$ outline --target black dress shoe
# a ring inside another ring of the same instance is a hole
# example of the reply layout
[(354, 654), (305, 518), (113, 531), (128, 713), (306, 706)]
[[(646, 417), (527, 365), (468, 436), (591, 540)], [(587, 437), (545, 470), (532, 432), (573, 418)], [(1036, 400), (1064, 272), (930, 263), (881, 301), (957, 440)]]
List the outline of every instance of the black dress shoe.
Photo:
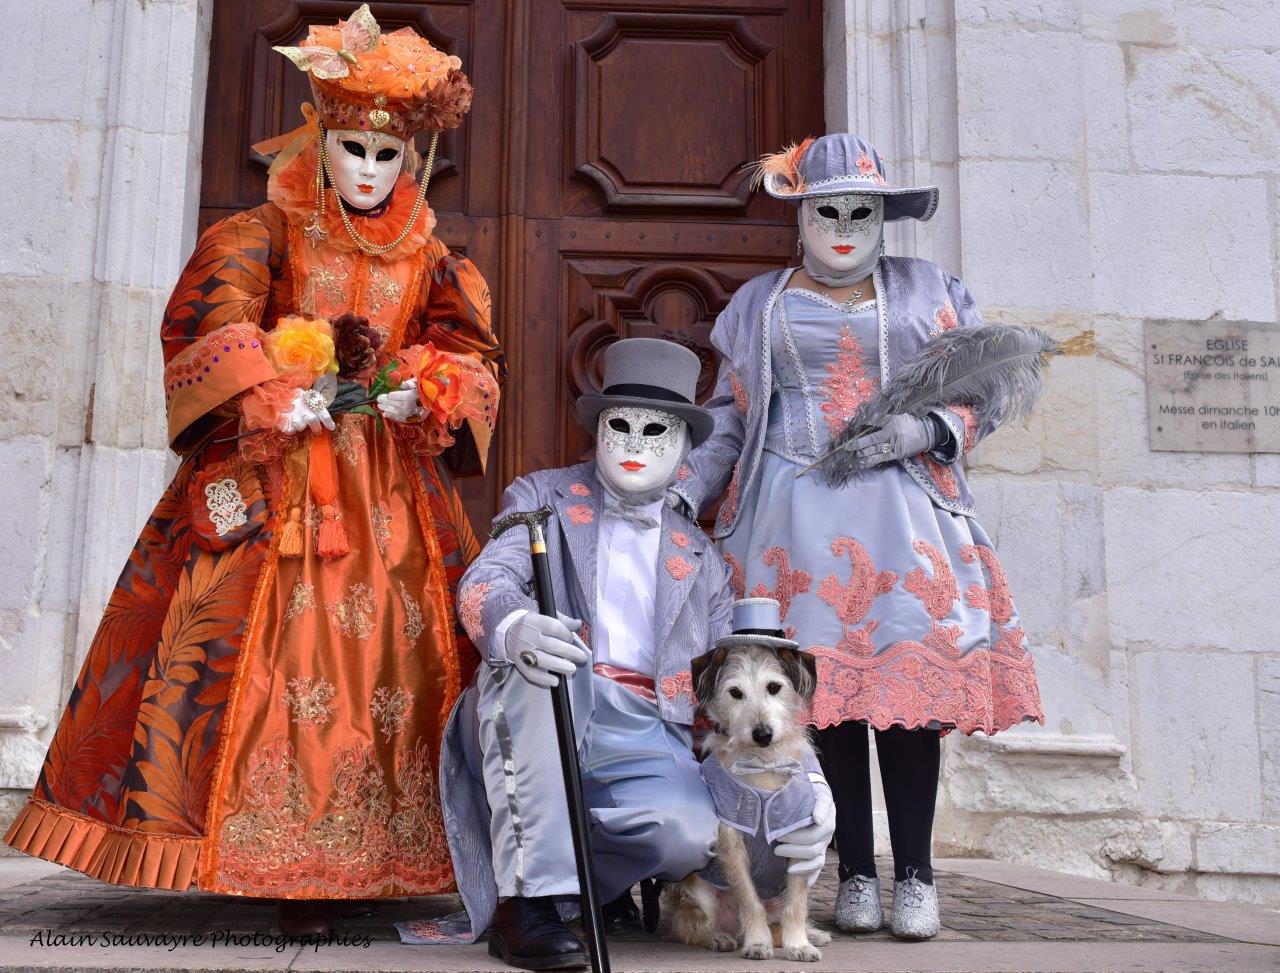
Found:
[(615, 899), (603, 905), (601, 910), (603, 923), (603, 931), (607, 934), (614, 934), (639, 931), (640, 927), (640, 914), (629, 889)]
[(584, 968), (589, 960), (585, 946), (568, 928), (560, 918), (551, 897), (509, 897), (497, 906), (489, 929), (488, 954), (514, 967), (534, 971)]
[(295, 937), (325, 937), (334, 932), (336, 926), (335, 917), (324, 909), (325, 902), (319, 901), (296, 900), (280, 900), (277, 909), (277, 922), (283, 935)]

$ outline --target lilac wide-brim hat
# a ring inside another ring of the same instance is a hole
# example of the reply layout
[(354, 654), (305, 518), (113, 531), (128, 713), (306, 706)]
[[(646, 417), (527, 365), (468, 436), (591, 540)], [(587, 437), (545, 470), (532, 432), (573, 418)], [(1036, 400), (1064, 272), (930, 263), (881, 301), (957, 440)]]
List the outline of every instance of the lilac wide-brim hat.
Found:
[(845, 133), (836, 133), (802, 142), (762, 158), (757, 165), (760, 180), (766, 193), (775, 198), (798, 202), (809, 197), (857, 192), (883, 196), (886, 222), (907, 218), (928, 221), (937, 209), (939, 190), (934, 186), (904, 188), (891, 186), (886, 180), (883, 162), (874, 147), (861, 137)]

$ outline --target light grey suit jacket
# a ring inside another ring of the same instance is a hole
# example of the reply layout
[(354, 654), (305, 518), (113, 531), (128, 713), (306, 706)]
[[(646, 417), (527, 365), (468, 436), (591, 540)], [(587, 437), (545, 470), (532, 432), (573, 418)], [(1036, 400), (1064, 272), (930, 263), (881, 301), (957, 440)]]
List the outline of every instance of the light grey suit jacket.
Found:
[[(693, 724), (694, 708), (689, 673), (691, 659), (709, 650), (729, 631), (733, 599), (726, 564), (698, 526), (670, 509), (663, 508), (657, 572), (655, 635), (655, 681), (662, 718), (670, 723)], [(584, 621), (584, 639), (590, 646), (596, 611), (598, 534), (605, 494), (595, 475), (594, 461), (570, 467), (536, 472), (513, 482), (505, 492), (499, 517), (549, 504), (555, 512), (545, 529), (557, 610)], [(527, 530), (513, 529), (487, 544), (459, 582), (458, 608), (465, 628), (481, 654), (492, 665), (508, 665), (502, 646), (490, 644), (490, 637), (504, 618), (517, 609), (536, 610)], [(575, 713), (589, 713), (590, 673), (582, 670), (571, 680)], [(586, 721), (581, 715), (575, 723), (581, 735)]]

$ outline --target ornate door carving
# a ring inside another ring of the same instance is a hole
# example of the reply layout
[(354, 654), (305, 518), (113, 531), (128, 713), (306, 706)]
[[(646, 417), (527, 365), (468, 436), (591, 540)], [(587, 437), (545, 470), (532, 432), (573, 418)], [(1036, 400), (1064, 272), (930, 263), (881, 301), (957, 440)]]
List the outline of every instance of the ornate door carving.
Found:
[[(388, 29), (409, 25), (461, 59), (477, 90), (472, 114), (462, 128), (443, 140), (429, 197), (444, 241), (474, 259), (492, 286), (497, 326), (512, 365), (489, 478), (463, 486), (475, 522), (485, 523), (505, 483), (531, 469), (574, 461), (589, 445), (572, 416), (572, 399), (599, 382), (599, 354), (621, 335), (663, 336), (696, 348), (704, 362), (701, 393), (709, 391), (716, 362), (707, 340), (715, 317), (743, 280), (789, 261), (796, 241), (791, 208), (751, 192), (742, 165), (788, 141), (823, 132), (821, 0), (701, 0), (695, 5), (656, 0), (444, 0), (426, 2), (371, 2), (371, 10)], [(206, 119), (201, 225), (260, 203), (265, 196), (265, 166), (249, 146), (300, 123), (295, 107), (309, 96), (304, 78), (270, 53), (271, 45), (296, 42), (311, 22), (332, 21), (355, 8), (353, 0), (219, 0), (215, 7)]]

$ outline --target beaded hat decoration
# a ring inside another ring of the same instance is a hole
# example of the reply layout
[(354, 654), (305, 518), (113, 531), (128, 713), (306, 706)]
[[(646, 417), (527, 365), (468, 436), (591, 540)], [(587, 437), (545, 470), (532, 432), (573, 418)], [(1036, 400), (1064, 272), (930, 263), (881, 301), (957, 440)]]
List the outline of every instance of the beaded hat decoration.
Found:
[(313, 25), (299, 47), (273, 47), (309, 75), (318, 119), (326, 128), (364, 130), (393, 136), (407, 141), (418, 132), (439, 132), (458, 127), (470, 107), (473, 93), (458, 57), (441, 52), (409, 26), (384, 34), (366, 4), (362, 4), (347, 20), (334, 25)]

